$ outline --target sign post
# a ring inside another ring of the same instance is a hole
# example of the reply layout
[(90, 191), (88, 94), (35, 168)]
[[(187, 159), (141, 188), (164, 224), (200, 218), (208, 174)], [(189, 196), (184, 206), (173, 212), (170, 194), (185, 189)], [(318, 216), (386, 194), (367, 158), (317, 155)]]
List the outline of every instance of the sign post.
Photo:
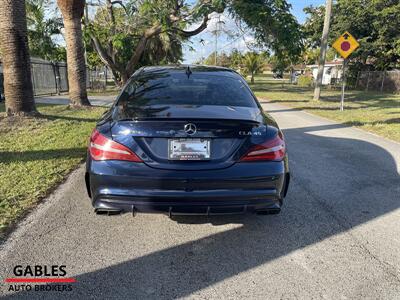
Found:
[(341, 102), (340, 106), (340, 110), (343, 111), (344, 109), (344, 99), (345, 95), (346, 79), (346, 75), (347, 57), (359, 47), (359, 43), (357, 41), (350, 33), (346, 31), (346, 32), (339, 37), (332, 45), (336, 50), (343, 58), (343, 64), (342, 85)]
[(341, 97), (340, 110), (343, 111), (344, 111), (344, 99), (345, 95), (346, 79), (346, 67), (347, 59), (344, 58), (343, 61), (343, 66), (342, 83), (342, 88)]

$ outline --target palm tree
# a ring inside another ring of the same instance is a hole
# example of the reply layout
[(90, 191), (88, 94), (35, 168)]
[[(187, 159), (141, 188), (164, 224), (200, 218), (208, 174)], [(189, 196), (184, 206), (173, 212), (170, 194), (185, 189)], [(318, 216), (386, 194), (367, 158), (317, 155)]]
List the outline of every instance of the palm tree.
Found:
[(34, 98), (31, 77), (30, 60), (27, 33), (27, 27), (25, 5), (25, 1), (21, 0), (17, 1), (13, 0), (0, 0), (0, 43), (4, 73), (4, 84), (6, 103), (6, 113), (8, 116), (25, 115), (33, 115), (37, 114)]
[(69, 93), (70, 101), (72, 106), (90, 106), (90, 102), (88, 100), (86, 86), (86, 68), (84, 54), (84, 48), (82, 34), (82, 28), (81, 19), (84, 12), (85, 0), (57, 0), (57, 4), (60, 9), (64, 19), (65, 37), (67, 48), (68, 81), (69, 85)]
[(261, 71), (262, 67), (262, 61), (260, 57), (257, 53), (253, 52), (248, 52), (244, 57), (243, 61), (246, 73), (251, 75), (251, 82), (253, 85), (254, 81), (254, 75), (255, 75)]
[(47, 60), (54, 61), (60, 60), (65, 61), (66, 57), (66, 54), (63, 47), (58, 46), (53, 40), (53, 36), (56, 35), (61, 34), (61, 29), (63, 26), (62, 18), (58, 17), (54, 17), (48, 18), (46, 15), (46, 9), (50, 6), (49, 0), (26, 0), (26, 10), (28, 29), (28, 35), (30, 54), (34, 57), (39, 57)]

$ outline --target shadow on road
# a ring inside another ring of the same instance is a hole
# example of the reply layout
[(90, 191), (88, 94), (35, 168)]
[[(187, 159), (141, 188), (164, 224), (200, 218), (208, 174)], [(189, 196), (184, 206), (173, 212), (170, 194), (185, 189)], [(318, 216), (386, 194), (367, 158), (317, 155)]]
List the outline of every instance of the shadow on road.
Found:
[[(208, 223), (217, 224), (237, 223), (239, 227), (225, 231), (159, 251), (115, 265), (104, 264), (104, 268), (76, 276), (77, 281), (72, 292), (67, 296), (98, 298), (175, 298), (187, 296), (244, 272), (268, 263), (292, 252), (317, 243), (330, 237), (344, 232), (398, 209), (400, 205), (399, 196), (395, 191), (400, 184), (396, 163), (390, 153), (378, 146), (364, 141), (353, 139), (330, 137), (328, 131), (341, 125), (331, 125), (290, 129), (285, 131), (289, 149), (293, 179), (283, 211), (280, 215), (268, 216), (257, 216), (253, 215), (205, 218), (207, 217), (180, 217), (170, 222), (194, 223), (190, 230), (196, 231), (196, 224)], [(33, 293), (15, 295), (32, 297)], [(47, 296), (51, 294), (40, 294), (41, 297)]]

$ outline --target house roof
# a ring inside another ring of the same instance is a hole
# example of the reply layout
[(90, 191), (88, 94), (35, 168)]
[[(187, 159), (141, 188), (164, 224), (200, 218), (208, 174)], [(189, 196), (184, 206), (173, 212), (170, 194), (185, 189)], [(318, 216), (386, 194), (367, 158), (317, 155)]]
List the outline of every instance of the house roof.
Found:
[[(330, 61), (326, 61), (325, 63), (325, 67), (341, 66), (343, 63), (343, 59), (335, 59), (337, 60)], [(307, 65), (308, 68), (317, 67), (318, 67), (318, 64), (313, 64), (311, 65)]]

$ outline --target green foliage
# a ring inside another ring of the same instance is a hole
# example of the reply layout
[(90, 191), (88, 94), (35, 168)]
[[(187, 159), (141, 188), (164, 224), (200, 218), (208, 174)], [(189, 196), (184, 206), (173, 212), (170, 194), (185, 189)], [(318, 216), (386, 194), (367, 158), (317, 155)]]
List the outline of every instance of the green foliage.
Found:
[(235, 49), (234, 48), (230, 55), (230, 68), (237, 70), (241, 68), (243, 59), (243, 55), (239, 50)]
[[(308, 47), (303, 51), (302, 58), (302, 62), (307, 65), (316, 64), (318, 63), (318, 59), (320, 54), (320, 48), (314, 48)], [(331, 61), (335, 58), (336, 54), (336, 50), (332, 48), (328, 48), (326, 55), (326, 61)]]
[[(244, 55), (235, 48), (229, 55), (223, 52), (218, 54), (217, 61), (219, 66), (230, 68), (239, 72), (242, 76), (246, 76), (250, 75), (253, 77), (261, 71), (264, 63), (265, 63), (268, 56), (268, 52), (263, 52), (259, 54), (255, 52), (249, 52)], [(215, 52), (213, 52), (201, 63), (207, 65), (215, 65)]]
[(229, 11), (236, 17), (241, 19), (254, 31), (256, 40), (260, 45), (273, 50), (277, 56), (283, 55), (295, 61), (301, 54), (303, 46), (302, 43), (302, 33), (299, 25), (296, 19), (290, 12), (291, 5), (285, 0), (233, 0)]
[[(134, 1), (132, 0), (125, 4), (125, 10), (123, 7), (114, 5), (112, 9), (113, 13), (113, 19), (105, 5), (98, 8), (93, 20), (85, 27), (85, 39), (88, 46), (88, 59), (90, 66), (96, 66), (101, 62), (97, 53), (91, 44), (90, 34), (96, 37), (112, 58), (115, 64), (120, 67), (115, 72), (118, 77), (119, 72), (126, 67), (136, 50), (139, 42), (147, 30), (155, 26), (161, 26), (161, 32), (152, 37), (147, 41), (145, 50), (141, 56), (136, 68), (146, 65), (154, 65), (178, 63), (183, 59), (182, 43), (188, 39), (179, 32), (184, 29), (189, 25), (193, 24), (201, 20), (202, 12), (207, 12), (213, 9), (213, 4), (206, 1), (206, 5), (201, 5), (202, 1), (192, 7), (187, 4), (183, 3), (182, 7), (176, 10), (176, 1), (154, 0)], [(180, 21), (172, 22), (171, 15), (173, 11), (174, 18)], [(187, 19), (184, 16), (189, 15)]]
[(64, 180), (65, 176), (85, 159), (88, 137), (96, 122), (105, 109), (101, 108), (82, 109), (70, 109), (63, 105), (37, 105), (38, 110), (45, 118), (22, 119), (9, 122), (1, 117), (4, 112), (4, 104), (0, 104), (0, 188), (0, 237), (3, 230), (36, 204), (40, 199), (44, 197), (55, 187)]
[[(399, 66), (400, 62), (400, 2), (397, 0), (375, 0), (371, 1), (361, 0), (338, 0), (333, 6), (331, 30), (329, 36), (329, 44), (332, 44), (335, 39), (345, 31), (349, 31), (353, 35), (359, 40), (361, 47), (350, 56), (352, 63), (359, 62), (358, 66), (362, 68), (366, 68), (368, 63), (373, 63), (373, 69), (382, 70)], [(317, 47), (320, 41), (323, 24), (324, 6), (314, 7), (310, 6), (304, 10), (309, 15), (304, 26), (304, 30), (310, 47)]]
[(313, 83), (313, 80), (311, 76), (301, 75), (298, 78), (297, 85), (301, 87), (311, 87)]
[(61, 29), (63, 26), (62, 19), (57, 17), (50, 18), (46, 18), (46, 10), (49, 4), (49, 0), (28, 0), (26, 3), (28, 34), (30, 52), (31, 56), (54, 61), (66, 61), (66, 53), (65, 48), (57, 45), (53, 40), (55, 35), (61, 34)]
[(274, 55), (270, 57), (268, 61), (272, 66), (272, 71), (275, 73), (283, 73), (288, 70), (291, 64), (290, 60), (289, 58), (282, 55)]
[[(231, 68), (235, 69), (233, 65), (232, 66), (231, 55), (229, 55), (224, 52), (220, 53), (219, 53), (217, 57), (217, 65), (220, 66), (224, 67)], [(213, 52), (202, 62), (199, 63), (206, 65), (211, 65), (211, 66), (215, 65), (215, 52)]]
[[(206, 0), (189, 1), (163, 0), (128, 0), (123, 2), (125, 7), (123, 8), (119, 5), (112, 5), (112, 13), (105, 5), (98, 8), (94, 18), (85, 28), (87, 35), (95, 36), (111, 58), (103, 55), (103, 59), (116, 73), (123, 74), (125, 78), (130, 75), (132, 67), (137, 68), (144, 65), (154, 64), (177, 63), (182, 59), (182, 44), (187, 41), (189, 37), (200, 33), (205, 27), (198, 27), (211, 12), (223, 13), (227, 8), (234, 18), (240, 19), (245, 22), (247, 28), (255, 33), (258, 44), (271, 49), (277, 53), (284, 53), (293, 60), (301, 54), (301, 34), (298, 23), (292, 14), (286, 0)], [(229, 66), (239, 68), (241, 59), (240, 55), (235, 54), (232, 62), (230, 56), (223, 53), (218, 56), (218, 65)], [(145, 51), (141, 53), (140, 43), (151, 28), (162, 28), (147, 41)], [(100, 62), (95, 56), (90, 54), (88, 58), (91, 66)], [(208, 64), (215, 64), (215, 53), (204, 61)], [(190, 26), (200, 29), (189, 33), (184, 31)], [(89, 52), (95, 53), (94, 49), (89, 46)], [(131, 59), (140, 57), (139, 63)], [(102, 50), (97, 47), (96, 51), (103, 54)], [(134, 61), (134, 65), (129, 65), (129, 61)], [(119, 2), (114, 0), (114, 4)], [(129, 69), (125, 69), (128, 64)]]
[[(214, 52), (213, 52), (206, 58), (205, 58), (203, 62), (201, 63), (205, 65), (209, 65), (211, 66), (215, 65), (215, 57), (216, 53)], [(219, 57), (216, 58), (219, 59)]]
[(251, 83), (254, 83), (254, 76), (260, 72), (262, 70), (263, 64), (262, 56), (261, 56), (257, 53), (253, 52), (250, 52), (246, 53), (243, 59), (244, 72), (249, 75), (251, 76)]

